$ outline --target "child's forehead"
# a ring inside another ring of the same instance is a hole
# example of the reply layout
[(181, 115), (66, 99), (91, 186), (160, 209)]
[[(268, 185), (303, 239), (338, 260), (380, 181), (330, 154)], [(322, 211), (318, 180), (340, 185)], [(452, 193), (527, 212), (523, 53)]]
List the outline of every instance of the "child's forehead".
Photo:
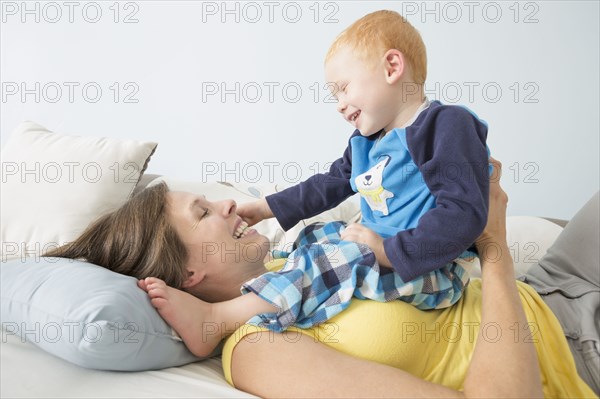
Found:
[(340, 48), (340, 49), (330, 56), (325, 65), (326, 71), (327, 69), (334, 70), (347, 70), (358, 66), (362, 67), (365, 66), (365, 59), (355, 49), (348, 47)]
[(374, 57), (368, 57), (355, 49), (347, 47), (332, 54), (325, 63), (324, 67), (326, 76), (331, 82), (331, 79), (338, 80), (343, 80), (344, 76), (352, 74), (352, 72), (362, 71), (373, 68), (376, 64)]
[(325, 76), (328, 82), (339, 83), (345, 79), (349, 72), (352, 68), (353, 61), (352, 57), (350, 57), (340, 54), (335, 54), (326, 62), (324, 68)]
[(359, 51), (356, 47), (349, 44), (344, 44), (332, 50), (326, 63), (326, 64), (340, 58), (358, 58)]

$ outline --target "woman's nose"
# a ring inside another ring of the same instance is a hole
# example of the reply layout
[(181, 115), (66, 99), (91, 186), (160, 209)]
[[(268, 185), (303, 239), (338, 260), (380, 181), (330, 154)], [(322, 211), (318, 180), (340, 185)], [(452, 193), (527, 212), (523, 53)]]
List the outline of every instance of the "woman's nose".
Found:
[(226, 200), (222, 201), (222, 203), (223, 209), (222, 207), (223, 215), (226, 217), (233, 215), (235, 215), (236, 209), (237, 209), (237, 205), (235, 201), (230, 199), (231, 200)]
[(344, 113), (345, 109), (346, 111), (347, 106), (343, 100), (338, 99), (338, 104), (337, 102), (336, 108), (339, 113)]

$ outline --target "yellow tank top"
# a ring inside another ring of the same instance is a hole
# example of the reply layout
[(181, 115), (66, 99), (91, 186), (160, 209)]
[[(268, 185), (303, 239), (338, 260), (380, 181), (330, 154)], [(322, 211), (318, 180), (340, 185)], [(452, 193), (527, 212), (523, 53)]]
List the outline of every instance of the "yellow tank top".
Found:
[[(287, 330), (305, 334), (344, 353), (399, 368), (428, 381), (461, 390), (478, 334), (481, 318), (481, 279), (472, 279), (463, 296), (454, 306), (440, 310), (421, 311), (406, 303), (399, 301), (384, 303), (367, 300), (354, 299), (348, 309), (325, 323), (306, 330), (291, 328)], [(497, 339), (497, 334), (512, 334), (517, 339), (529, 339), (534, 340), (538, 355), (545, 397), (567, 398), (572, 397), (597, 397), (578, 375), (574, 361), (558, 320), (536, 292), (526, 284), (518, 282), (518, 288), (529, 323), (533, 323), (534, 330), (529, 337), (521, 330), (501, 331), (491, 323), (483, 328), (486, 339), (492, 340)], [(246, 335), (259, 331), (268, 331), (254, 326), (244, 325), (228, 338), (223, 349), (222, 360), (225, 377), (229, 383), (233, 385), (231, 374), (231, 356), (235, 347)]]

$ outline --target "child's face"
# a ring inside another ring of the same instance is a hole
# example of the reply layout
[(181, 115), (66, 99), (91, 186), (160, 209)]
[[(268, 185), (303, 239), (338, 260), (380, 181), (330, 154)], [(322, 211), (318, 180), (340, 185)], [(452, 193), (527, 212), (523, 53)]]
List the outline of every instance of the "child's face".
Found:
[(374, 66), (370, 65), (353, 54), (350, 47), (346, 46), (339, 49), (337, 53), (325, 64), (325, 73), (327, 81), (331, 86), (333, 94), (338, 100), (337, 109), (350, 124), (360, 131), (361, 135), (366, 136), (372, 135), (383, 129), (387, 132), (395, 127), (395, 120), (398, 116), (400, 103), (395, 85), (391, 84), (389, 79), (386, 79), (387, 73), (383, 60), (378, 60)]

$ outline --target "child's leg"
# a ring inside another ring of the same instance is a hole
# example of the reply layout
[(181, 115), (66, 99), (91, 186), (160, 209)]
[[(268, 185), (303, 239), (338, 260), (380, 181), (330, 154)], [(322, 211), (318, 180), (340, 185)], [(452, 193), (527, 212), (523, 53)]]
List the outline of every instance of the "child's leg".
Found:
[(470, 263), (474, 254), (466, 250), (460, 258), (438, 269), (424, 275), (418, 277), (408, 282), (404, 282), (397, 273), (389, 272), (389, 269), (382, 270), (381, 283), (386, 296), (386, 300), (398, 299), (411, 304), (416, 307), (423, 310), (438, 309), (446, 308), (451, 306), (459, 300), (469, 281), (470, 272)]
[(325, 223), (321, 222), (314, 223), (305, 227), (299, 234), (294, 244), (293, 249), (296, 249), (309, 244), (327, 241), (337, 241), (341, 240), (340, 233), (345, 229), (345, 223), (338, 221)]
[(366, 245), (348, 241), (326, 241), (304, 246), (293, 252), (283, 269), (279, 272), (266, 273), (244, 284), (241, 289), (246, 292), (252, 292), (279, 308), (277, 314), (262, 314), (253, 318), (248, 322), (279, 332), (285, 330), (291, 325), (306, 328), (324, 322), (348, 307), (352, 298), (370, 299), (382, 302), (400, 299), (421, 309), (433, 309), (451, 306), (460, 298), (469, 279), (468, 272), (456, 262), (408, 282), (402, 281), (398, 274), (388, 268), (380, 269), (373, 253)]
[(138, 281), (138, 286), (147, 292), (152, 304), (167, 323), (176, 331), (193, 354), (200, 357), (207, 357), (225, 336), (231, 333), (253, 316), (263, 313), (275, 312), (277, 308), (253, 294), (246, 295), (227, 301), (213, 304), (205, 302), (183, 291), (168, 286), (162, 280), (151, 277)]
[(408, 296), (399, 298), (399, 299), (412, 304), (416, 307), (423, 310), (437, 309), (441, 309), (449, 307), (456, 303), (461, 297), (469, 281), (469, 274), (461, 265), (454, 261), (437, 270), (433, 271), (410, 282), (421, 289), (415, 289), (415, 294)]
[(292, 252), (307, 245), (332, 241), (336, 242), (341, 240), (340, 234), (345, 228), (345, 223), (340, 221), (335, 221), (326, 223), (322, 222), (318, 222), (310, 224), (300, 231), (291, 249), (291, 252), (277, 250), (273, 252), (273, 258), (286, 258), (290, 256)]
[(357, 290), (362, 286), (366, 275), (376, 284), (379, 280), (379, 267), (372, 251), (364, 244), (338, 240), (313, 243), (299, 248), (292, 253), (283, 269), (279, 272), (266, 273), (244, 284), (241, 289), (246, 292), (253, 292), (265, 300), (275, 305), (280, 311), (276, 314), (261, 314), (248, 322), (279, 332), (294, 324), (303, 329), (326, 321), (346, 308)]

